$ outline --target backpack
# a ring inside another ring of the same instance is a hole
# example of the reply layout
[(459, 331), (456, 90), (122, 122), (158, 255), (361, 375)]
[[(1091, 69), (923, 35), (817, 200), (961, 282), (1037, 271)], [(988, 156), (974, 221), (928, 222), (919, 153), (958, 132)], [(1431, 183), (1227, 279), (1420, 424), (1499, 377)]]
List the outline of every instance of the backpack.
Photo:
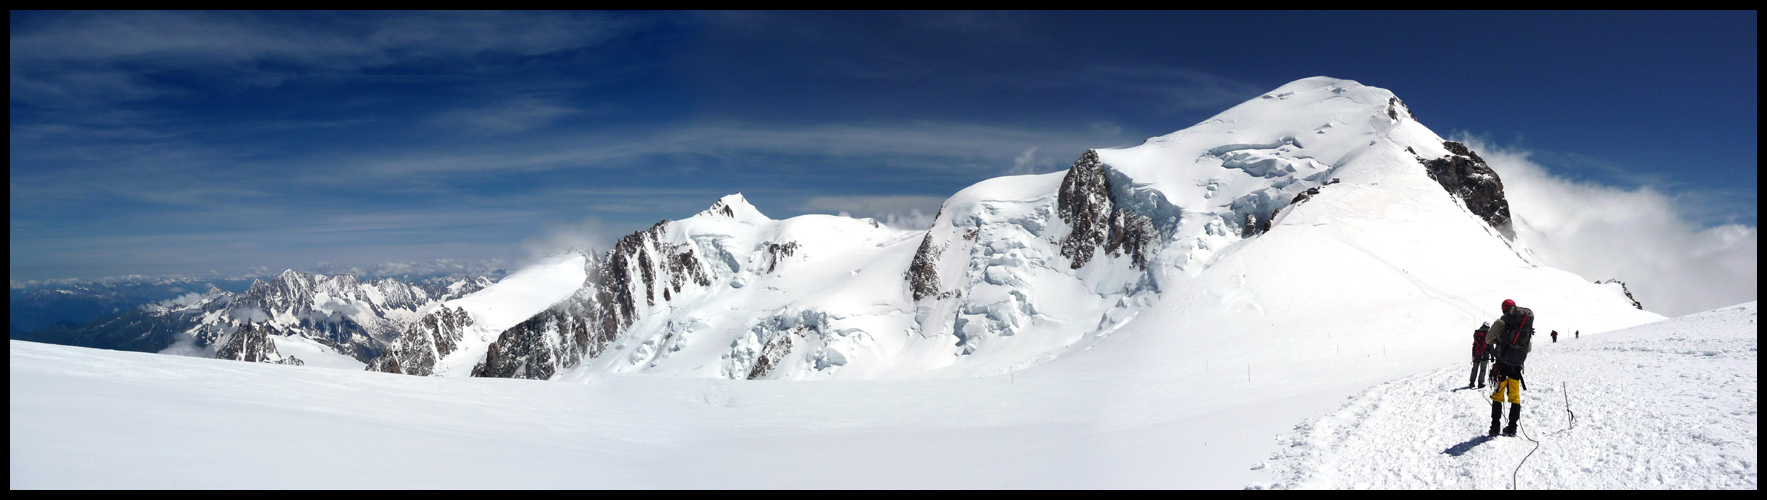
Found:
[(1497, 362), (1518, 368), (1522, 367), (1528, 354), (1528, 347), (1531, 343), (1531, 338), (1534, 332), (1533, 326), (1534, 318), (1532, 311), (1518, 306), (1511, 309), (1512, 313), (1504, 315), (1502, 319), (1505, 329), (1496, 341), (1497, 351)]
[(1486, 346), (1484, 340), (1485, 336), (1488, 331), (1488, 327), (1482, 327), (1474, 331), (1473, 338), (1474, 338), (1473, 351), (1474, 358), (1483, 358), (1486, 354)]

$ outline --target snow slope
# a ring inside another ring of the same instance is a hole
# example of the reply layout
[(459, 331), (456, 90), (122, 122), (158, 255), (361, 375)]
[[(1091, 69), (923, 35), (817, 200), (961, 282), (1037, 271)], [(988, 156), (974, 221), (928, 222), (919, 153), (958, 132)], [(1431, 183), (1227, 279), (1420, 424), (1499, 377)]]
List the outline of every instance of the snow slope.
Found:
[(1300, 425), (1280, 440), (1282, 446), (1271, 458), (1275, 479), (1257, 487), (1316, 488), (1494, 489), (1515, 486), (1527, 489), (1758, 489), (1758, 409), (1757, 304), (1752, 302), (1671, 320), (1554, 343), (1539, 337), (1529, 359), (1521, 431), (1516, 438), (1487, 438), (1489, 390), (1464, 390), (1470, 366), (1451, 366), (1382, 384), (1354, 397), (1339, 410)]
[[(1191, 387), (1169, 387), (1135, 378), (1099, 380), (1042, 369), (1000, 377), (879, 381), (739, 381), (612, 374), (583, 383), (419, 377), (86, 349), (15, 341), (9, 344), (10, 482), (11, 488), (381, 488), (1114, 487), (1502, 487), (1528, 442), (1511, 439), (1466, 446), (1484, 421), (1480, 394), (1451, 389), (1466, 377), (1461, 362), (1369, 390), (1338, 412), (1296, 427), (1305, 415), (1344, 399), (1342, 394), (1313, 394), (1270, 401), (1193, 397), (1244, 375), (1235, 367), (1192, 378)], [(1755, 307), (1751, 304), (1541, 347), (1537, 352), (1524, 429), (1545, 443), (1521, 473), (1522, 487), (1755, 487)], [(1568, 386), (1578, 427), (1565, 431), (1565, 421), (1550, 381)], [(1233, 386), (1252, 394), (1286, 383), (1261, 378)], [(1640, 405), (1639, 385), (1659, 386), (1659, 405)], [(1334, 375), (1354, 378), (1359, 366), (1343, 363)], [(1468, 448), (1456, 459), (1443, 452)]]

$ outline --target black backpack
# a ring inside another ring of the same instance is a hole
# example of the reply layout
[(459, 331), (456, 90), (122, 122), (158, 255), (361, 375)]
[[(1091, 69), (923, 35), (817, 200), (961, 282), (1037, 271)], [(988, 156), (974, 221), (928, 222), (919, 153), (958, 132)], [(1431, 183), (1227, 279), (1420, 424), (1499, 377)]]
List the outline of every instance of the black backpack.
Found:
[(1534, 317), (1531, 311), (1520, 307), (1514, 307), (1511, 314), (1505, 314), (1502, 319), (1505, 330), (1496, 341), (1497, 351), (1497, 362), (1519, 368), (1524, 364), (1534, 330)]

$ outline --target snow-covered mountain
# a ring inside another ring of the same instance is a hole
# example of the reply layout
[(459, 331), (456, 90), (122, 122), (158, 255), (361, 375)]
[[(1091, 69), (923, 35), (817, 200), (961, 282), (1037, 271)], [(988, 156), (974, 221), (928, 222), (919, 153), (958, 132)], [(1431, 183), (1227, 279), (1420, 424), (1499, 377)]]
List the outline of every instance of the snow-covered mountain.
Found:
[(1474, 151), (1430, 132), (1391, 91), (1321, 76), (1287, 84), (1189, 128), (1130, 148), (1089, 150), (1065, 172), (989, 179), (948, 198), (928, 231), (900, 231), (866, 219), (811, 215), (775, 221), (735, 194), (696, 215), (628, 235), (605, 254), (568, 253), (431, 311), (368, 368), (414, 374), (569, 379), (604, 373), (663, 373), (736, 379), (949, 377), (997, 374), (1045, 363), (1130, 329), (1150, 338), (1205, 324), (1211, 334), (1281, 329), (1354, 337), (1359, 333), (1457, 331), (1495, 316), (1497, 302), (1510, 297), (1541, 312), (1541, 326), (1602, 331), (1656, 320), (1617, 289), (1543, 266), (1514, 234), (1501, 180)]
[[(424, 289), (428, 301), (398, 302), (336, 277), (294, 276), (246, 294), (169, 304), (165, 310), (214, 320), (226, 357), (304, 365), (247, 364), (12, 342), (13, 487), (688, 487), (1181, 488), (1418, 486), (1497, 487), (1519, 477), (1522, 486), (1754, 488), (1755, 303), (1667, 321), (1635, 305), (1622, 285), (1543, 266), (1507, 225), (1528, 215), (1509, 212), (1500, 181), (1475, 152), (1429, 132), (1391, 92), (1343, 80), (1312, 78), (1291, 83), (1192, 127), (1131, 148), (1087, 151), (1066, 172), (990, 179), (947, 199), (929, 231), (896, 230), (865, 219), (811, 215), (775, 221), (735, 194), (698, 214), (627, 235), (606, 253), (567, 252), (480, 288)], [(1523, 423), (1555, 465), (1511, 470), (1533, 444), (1517, 440), (1469, 444), (1485, 423), (1486, 395), (1463, 390), (1472, 331), (1506, 298), (1535, 310), (1540, 331), (1583, 332), (1554, 344), (1536, 336)], [(363, 371), (326, 370), (323, 339), (340, 343), (345, 318), (387, 346)], [(1671, 412), (1639, 399), (1638, 384), (1655, 385)], [(560, 384), (472, 376), (550, 379)], [(1575, 428), (1559, 416), (1574, 408)]]
[(86, 346), (240, 360), (297, 364), (299, 359), (322, 366), (359, 368), (383, 351), (404, 330), (423, 326), (421, 319), (439, 303), (475, 292), (493, 283), (489, 278), (461, 279), (434, 278), (411, 282), (390, 278), (364, 280), (352, 275), (323, 275), (290, 270), (266, 280), (253, 280), (248, 288), (236, 294), (212, 287), (201, 293), (191, 293), (98, 318), (83, 325), (60, 326), (34, 333), (29, 339)]

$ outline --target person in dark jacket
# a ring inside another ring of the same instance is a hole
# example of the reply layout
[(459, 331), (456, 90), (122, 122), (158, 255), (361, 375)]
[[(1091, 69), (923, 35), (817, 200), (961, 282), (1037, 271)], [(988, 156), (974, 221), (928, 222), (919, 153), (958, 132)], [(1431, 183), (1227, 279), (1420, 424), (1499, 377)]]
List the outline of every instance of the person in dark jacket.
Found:
[(1492, 323), (1485, 340), (1497, 349), (1492, 353), (1495, 364), (1492, 371), (1496, 387), (1491, 396), (1492, 404), (1492, 419), (1490, 435), (1498, 435), (1503, 401), (1507, 400), (1511, 403), (1508, 426), (1502, 426), (1502, 435), (1511, 436), (1515, 434), (1521, 412), (1521, 399), (1523, 363), (1531, 348), (1531, 331), (1534, 315), (1530, 309), (1517, 306), (1513, 300), (1505, 299), (1502, 304), (1503, 316)]
[(1556, 330), (1552, 330), (1551, 333), (1551, 338), (1553, 343), (1556, 343), (1556, 341), (1558, 334)]
[(1471, 376), (1467, 389), (1471, 389), (1475, 387), (1480, 388), (1485, 387), (1485, 383), (1489, 354), (1485, 338), (1490, 327), (1488, 322), (1475, 330), (1472, 349), (1473, 365)]

